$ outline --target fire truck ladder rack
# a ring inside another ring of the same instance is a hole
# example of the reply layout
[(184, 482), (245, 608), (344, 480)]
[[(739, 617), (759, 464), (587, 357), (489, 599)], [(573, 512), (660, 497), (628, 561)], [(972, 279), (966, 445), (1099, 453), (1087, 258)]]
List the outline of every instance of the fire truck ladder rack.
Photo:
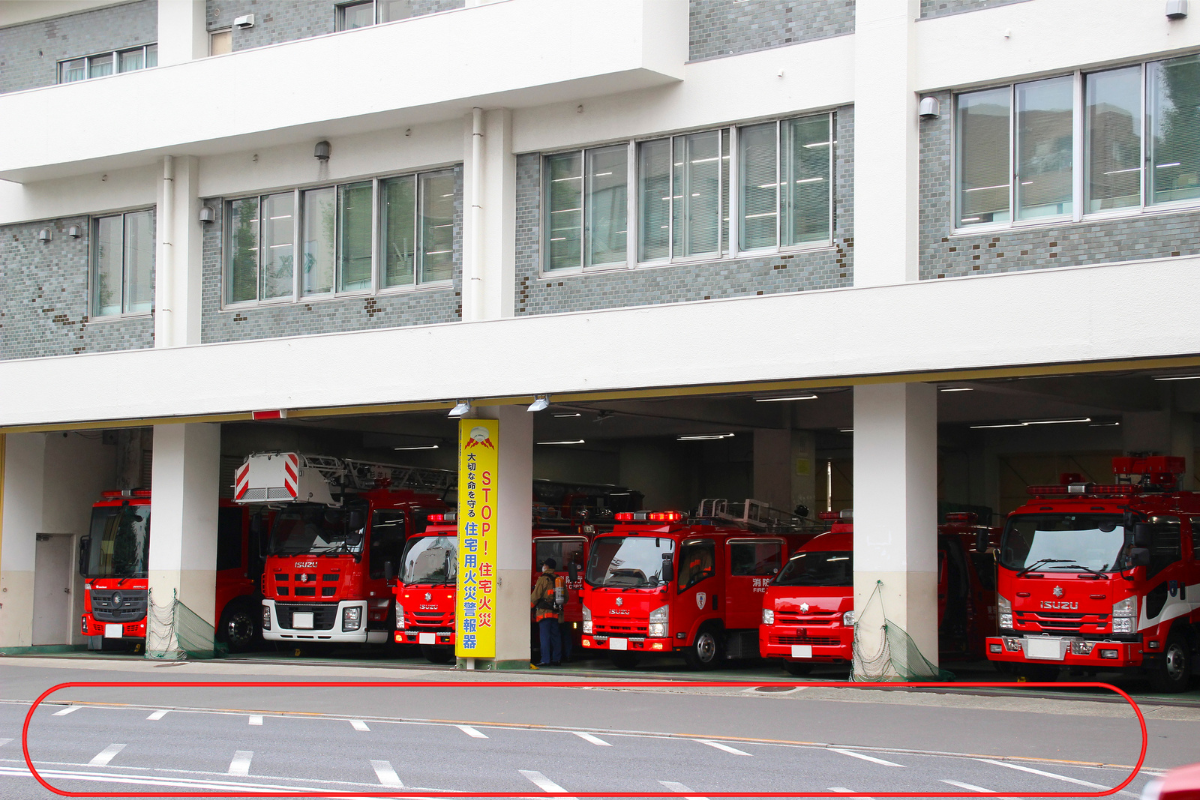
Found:
[(732, 502), (726, 499), (705, 499), (700, 502), (696, 517), (703, 519), (717, 519), (742, 525), (749, 528), (766, 532), (796, 532), (814, 527), (813, 523), (792, 513), (775, 508), (764, 502), (752, 499)]
[(235, 472), (235, 501), (241, 503), (268, 502), (318, 502), (333, 506), (341, 506), (341, 500), (333, 496), (345, 491), (368, 491), (382, 486), (445, 495), (455, 490), (457, 485), (457, 473), (449, 470), (405, 466), (287, 452), (264, 452), (251, 454)]
[(394, 489), (408, 489), (425, 492), (447, 492), (457, 487), (457, 472), (432, 468), (411, 467), (322, 456), (312, 456), (300, 455), (301, 467), (315, 469), (333, 484), (362, 491), (372, 489), (384, 483)]

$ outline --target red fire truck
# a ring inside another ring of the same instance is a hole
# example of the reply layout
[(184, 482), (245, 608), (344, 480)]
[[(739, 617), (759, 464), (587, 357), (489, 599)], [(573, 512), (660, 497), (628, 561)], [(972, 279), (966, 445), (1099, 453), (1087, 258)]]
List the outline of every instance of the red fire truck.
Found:
[(680, 653), (693, 670), (717, 667), (723, 658), (758, 657), (757, 635), (764, 593), (791, 553), (816, 534), (801, 520), (752, 499), (739, 504), (720, 500), (704, 500), (694, 518), (678, 511), (617, 513), (613, 531), (597, 535), (592, 542), (581, 593), (582, 647), (607, 652), (616, 667), (633, 668), (645, 653)]
[[(126, 647), (145, 641), (148, 600), (147, 560), (149, 556), (151, 493), (147, 490), (106, 491), (93, 507), (89, 534), (80, 540), (79, 569), (85, 580), (85, 602), (80, 631), (89, 639), (89, 649), (105, 649), (105, 645)], [(250, 648), (259, 634), (258, 589), (262, 564), (252, 543), (252, 532), (259, 527), (259, 516), (250, 509), (221, 499), (218, 514), (218, 533), (216, 575), (216, 638), (235, 653)]]
[(264, 639), (295, 644), (386, 643), (393, 626), (392, 594), (386, 579), (386, 563), (399, 563), (407, 536), (423, 531), (430, 515), (447, 510), (446, 495), (454, 491), (456, 473), (444, 470), (405, 467), (320, 456), (278, 452), (251, 454), (235, 473), (234, 502), (268, 504), (276, 509), (271, 525), (264, 570), (261, 615)]
[(1112, 465), (1117, 484), (1100, 485), (1083, 481), (1080, 475), (1064, 474), (1059, 485), (1029, 486), (1030, 500), (1009, 515), (999, 550), (998, 605), (1000, 636), (987, 639), (988, 659), (1009, 663), (1020, 678), (1039, 681), (1054, 680), (1062, 667), (1094, 672), (1118, 670), (1144, 673), (1158, 692), (1181, 692), (1187, 688), (1200, 636), (1200, 494), (1177, 490), (1178, 476), (1186, 472), (1183, 457), (1116, 457)]
[[(821, 513), (819, 518), (832, 523), (829, 531), (814, 538), (798, 550), (768, 588), (763, 601), (759, 640), (760, 653), (766, 659), (782, 659), (784, 668), (793, 675), (806, 675), (817, 663), (850, 664), (852, 657), (854, 613), (853, 570), (853, 527), (851, 511)], [(939, 527), (937, 539), (938, 557), (938, 595), (939, 657), (942, 661), (983, 657), (986, 636), (996, 631), (994, 567), (990, 554), (977, 552), (977, 544), (985, 547), (994, 535), (991, 529), (973, 524), (977, 517), (972, 513), (947, 514), (947, 524)]]

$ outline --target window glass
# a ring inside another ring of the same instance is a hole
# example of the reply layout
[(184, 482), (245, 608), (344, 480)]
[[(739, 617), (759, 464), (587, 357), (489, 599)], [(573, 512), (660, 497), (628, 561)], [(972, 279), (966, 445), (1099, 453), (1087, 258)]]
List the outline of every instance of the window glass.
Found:
[(372, 185), (370, 181), (338, 186), (338, 232), (337, 236), (339, 257), (338, 291), (358, 291), (371, 289)]
[(385, 577), (385, 562), (392, 562), (395, 575), (401, 568), (405, 537), (405, 521), (403, 512), (392, 510), (374, 511), (371, 525), (369, 563), (369, 576), (376, 579)]
[(242, 567), (243, 515), (243, 508), (221, 508), (218, 513), (218, 533), (216, 570), (220, 571)]
[(378, 0), (377, 5), (378, 21), (382, 23), (387, 22), (410, 18), (414, 15), (411, 6), (411, 0)]
[(582, 541), (576, 540), (543, 540), (537, 539), (535, 543), (535, 565), (539, 568), (547, 558), (553, 558), (556, 563), (556, 572), (569, 572), (568, 565), (574, 564), (581, 575), (584, 568), (584, 545)]
[(587, 264), (594, 265), (621, 263), (626, 262), (627, 194), (627, 168), (628, 148), (625, 144), (617, 146), (588, 150), (586, 154), (587, 178)]
[(210, 34), (210, 56), (222, 55), (232, 52), (232, 31), (229, 29), (220, 31), (216, 31)]
[(1200, 561), (1200, 518), (1196, 517), (1190, 519), (1192, 546), (1192, 558), (1196, 561)]
[(420, 279), (422, 283), (452, 279), (455, 205), (455, 177), (452, 169), (420, 175), (420, 226), (421, 248)]
[(369, 26), (374, 23), (374, 9), (373, 2), (367, 2), (344, 5), (339, 8), (339, 30), (349, 30)]
[(70, 61), (64, 62), (60, 65), (60, 82), (65, 83), (77, 81), (85, 79), (86, 75), (86, 59), (81, 58)]
[(777, 541), (763, 541), (761, 542), (734, 542), (729, 544), (730, 560), (730, 574), (736, 576), (774, 576), (779, 572), (782, 565), (782, 543)]
[(684, 257), (718, 253), (720, 248), (720, 131), (710, 131), (673, 138), (673, 240), (673, 256)]
[(1087, 203), (1086, 211), (1094, 212), (1140, 205), (1142, 166), (1141, 139), (1141, 67), (1134, 67), (1086, 75), (1085, 153)]
[(669, 257), (671, 192), (670, 185), (670, 153), (671, 143), (669, 138), (641, 143), (638, 147), (639, 241), (639, 261), (650, 261)]
[(739, 154), (740, 250), (749, 250), (777, 246), (777, 236), (776, 230), (778, 201), (777, 178), (776, 126), (774, 122), (740, 129), (738, 138)]
[(1149, 115), (1150, 175), (1149, 203), (1153, 204), (1200, 198), (1200, 57), (1191, 56), (1148, 64), (1147, 106)]
[(548, 239), (548, 262), (545, 269), (551, 270), (581, 266), (581, 240), (583, 184), (582, 167), (583, 158), (580, 151), (550, 156), (546, 159), (547, 173), (548, 217), (547, 221)]
[(157, 44), (151, 44), (146, 47), (145, 52), (145, 67), (149, 68), (158, 66), (158, 48)]
[(678, 586), (680, 590), (686, 589), (715, 574), (715, 545), (710, 539), (691, 542), (685, 542), (681, 549), (679, 559)]
[(1016, 179), (1017, 218), (1021, 220), (1072, 214), (1073, 168), (1073, 128), (1074, 78), (1069, 76), (1016, 85), (1017, 172)]
[(259, 231), (258, 219), (259, 201), (256, 197), (230, 201), (229, 206), (229, 234), (227, 302), (233, 303), (256, 300), (257, 296), (257, 275)]
[(960, 95), (957, 100), (957, 134), (956, 161), (958, 226), (1009, 221), (1010, 153), (1009, 120), (1010, 88), (1004, 88)]
[(146, 505), (125, 505), (120, 507), (106, 506), (93, 509), (90, 528), (90, 544), (85, 574), (88, 578), (143, 578), (147, 576), (150, 527), (150, 507)]
[(113, 74), (113, 54), (106, 54), (104, 55), (93, 56), (88, 59), (89, 74), (88, 72), (89, 79)]
[(1177, 518), (1160, 518), (1150, 519), (1150, 564), (1147, 570), (1147, 578), (1153, 577), (1172, 564), (1181, 560), (1182, 556), (1181, 539), (1181, 524)]
[(126, 51), (119, 54), (119, 66), (120, 72), (127, 72), (144, 68), (144, 52), (142, 48), (137, 48), (139, 49)]
[(148, 313), (153, 308), (153, 273), (155, 242), (154, 219), (151, 211), (144, 211), (124, 215), (124, 233), (125, 311), (129, 313)]
[(286, 192), (268, 196), (263, 199), (264, 217), (262, 227), (262, 241), (263, 245), (260, 295), (259, 300), (289, 298), (293, 295), (294, 233), (294, 192)]
[(669, 560), (674, 551), (674, 541), (670, 539), (633, 536), (604, 536), (593, 541), (585, 580), (592, 586), (634, 587), (659, 585), (662, 581), (662, 568), (664, 555)]
[(401, 574), (401, 582), (405, 584), (452, 584), (456, 581), (457, 567), (457, 536), (430, 536), (413, 538), (408, 541), (403, 553), (403, 570)]
[(416, 231), (416, 176), (406, 176), (381, 181), (383, 273), (383, 286), (388, 287), (413, 284), (415, 275)]
[(725, 245), (724, 250), (728, 251), (730, 242), (734, 241), (736, 234), (730, 227), (730, 146), (731, 134), (729, 129), (725, 128), (720, 130), (721, 138), (721, 196), (720, 200), (721, 234)]
[(123, 219), (120, 215), (96, 219), (93, 286), (93, 314), (100, 316), (121, 314), (122, 267), (122, 233)]
[(823, 116), (789, 120), (780, 124), (780, 149), (783, 154), (781, 212), (783, 223), (780, 243), (786, 246), (827, 240), (830, 235), (831, 165), (833, 146), (830, 115)]
[(307, 295), (332, 293), (336, 250), (335, 246), (336, 190), (332, 187), (306, 191), (302, 193), (303, 218), (303, 255), (302, 294)]
[(853, 552), (846, 551), (800, 550), (791, 556), (786, 566), (775, 580), (773, 585), (782, 586), (853, 586)]

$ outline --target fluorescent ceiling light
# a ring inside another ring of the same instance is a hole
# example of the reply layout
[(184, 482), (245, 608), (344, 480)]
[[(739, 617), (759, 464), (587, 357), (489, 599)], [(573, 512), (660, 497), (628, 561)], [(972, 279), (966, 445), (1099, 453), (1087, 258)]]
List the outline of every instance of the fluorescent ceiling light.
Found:
[(1200, 380), (1200, 375), (1186, 375), (1182, 376), (1157, 376), (1153, 378), (1156, 381), (1173, 381), (1196, 380)]
[(756, 402), (774, 402), (797, 401), (818, 399), (816, 394), (806, 394), (808, 395), (803, 395), (776, 397), (759, 397), (755, 398)]
[(1122, 424), (1118, 421), (1113, 422), (1104, 422), (1089, 424), (1088, 427), (1118, 427)]
[(849, 433), (853, 433), (853, 428), (846, 428), (844, 429), (838, 429), (840, 433), (849, 434)]
[(540, 445), (576, 445), (585, 443), (585, 440), (581, 439), (577, 440), (546, 441), (538, 442), (536, 443)]
[(700, 441), (717, 440), (729, 438), (733, 438), (735, 434), (731, 432), (726, 433), (699, 434), (689, 435), (681, 435), (677, 437), (677, 441)]
[(938, 391), (947, 393), (952, 392), (967, 392), (974, 391), (974, 389), (969, 387), (942, 387)]
[(456, 405), (448, 412), (448, 416), (452, 418), (462, 417), (471, 411), (471, 404), (469, 400), (458, 400)]
[(439, 444), (431, 444), (429, 445), (423, 445), (401, 446), (393, 447), (393, 450), (400, 451), (434, 450), (439, 449)]
[(581, 413), (575, 412), (577, 413), (556, 413), (552, 415), (555, 418), (577, 418), (582, 416)]
[(1080, 423), (1091, 423), (1092, 419), (1088, 416), (1083, 418), (1074, 418), (1039, 420), (1030, 420), (1011, 423), (1006, 423), (979, 425), (971, 425), (969, 429), (986, 429), (1009, 428), (1016, 428), (1037, 425), (1071, 424)]

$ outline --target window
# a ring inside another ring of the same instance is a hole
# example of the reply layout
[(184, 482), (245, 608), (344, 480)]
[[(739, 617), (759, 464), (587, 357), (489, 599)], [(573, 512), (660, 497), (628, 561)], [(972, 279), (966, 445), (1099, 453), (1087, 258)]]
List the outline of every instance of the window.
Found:
[(1181, 534), (1181, 525), (1179, 519), (1168, 517), (1150, 518), (1150, 539), (1149, 543), (1150, 557), (1150, 564), (1147, 569), (1147, 579), (1150, 579), (1171, 565), (1182, 559)]
[(727, 248), (729, 159), (729, 130), (723, 129), (643, 142), (638, 145), (639, 261), (717, 257)]
[(98, 218), (93, 222), (93, 239), (91, 289), (91, 312), (94, 317), (149, 313), (153, 308), (153, 288), (155, 245), (154, 213), (146, 210)]
[(240, 507), (221, 508), (218, 513), (218, 532), (216, 570), (220, 571), (241, 568), (243, 564), (243, 515), (246, 511)]
[[(1089, 214), (1134, 213), (1200, 201), (1200, 117), (1200, 56), (1190, 56), (1092, 73), (1081, 73), (958, 95), (955, 115), (956, 227), (1081, 219)], [(1082, 163), (1076, 164), (1077, 153), (1082, 153)]]
[(110, 75), (116, 72), (123, 73), (157, 66), (157, 44), (150, 44), (119, 51), (112, 51), (59, 62), (58, 69), (58, 83), (67, 83)]
[(547, 185), (545, 189), (548, 202), (546, 225), (548, 235), (549, 270), (595, 266), (612, 266), (626, 263), (628, 211), (628, 144), (549, 156), (547, 160)]
[(730, 562), (730, 574), (734, 576), (775, 576), (782, 568), (782, 542), (767, 539), (766, 541), (729, 542)]
[(371, 525), (369, 561), (369, 577), (376, 579), (385, 577), (385, 562), (392, 562), (394, 575), (400, 571), (405, 541), (405, 522), (404, 513), (400, 511), (381, 510), (374, 512)]
[(363, 2), (347, 3), (336, 8), (336, 30), (349, 30), (413, 17), (412, 0), (367, 0)]
[(557, 564), (556, 571), (564, 573), (569, 572), (568, 565), (574, 564), (578, 573), (582, 575), (584, 567), (584, 542), (580, 540), (548, 540), (536, 539), (535, 544), (535, 565), (539, 567), (548, 558), (553, 558)]
[(679, 560), (678, 587), (680, 591), (684, 590), (715, 574), (715, 544), (710, 540), (698, 540), (684, 543), (681, 549)]
[(213, 56), (227, 54), (232, 52), (232, 29), (226, 29), (210, 32), (210, 40), (209, 55)]
[[(278, 302), (449, 282), (453, 277), (456, 225), (457, 176), (453, 169), (235, 199), (227, 202), (225, 304)], [(295, 267), (298, 248), (299, 270)]]

